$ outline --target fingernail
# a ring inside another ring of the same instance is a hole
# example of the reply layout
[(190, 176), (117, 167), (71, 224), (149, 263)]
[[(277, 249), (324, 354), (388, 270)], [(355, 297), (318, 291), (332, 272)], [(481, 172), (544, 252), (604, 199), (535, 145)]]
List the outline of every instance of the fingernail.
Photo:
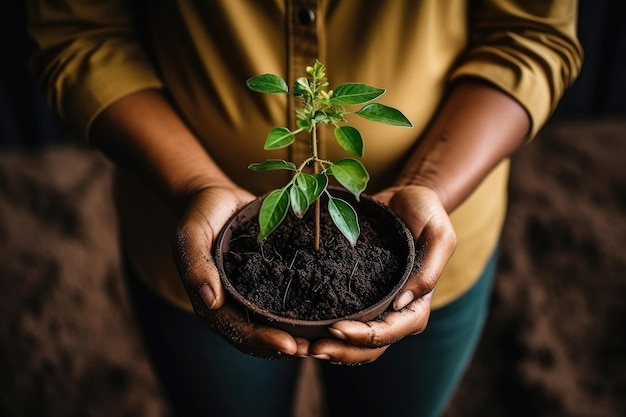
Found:
[(409, 304), (414, 300), (414, 295), (411, 290), (407, 290), (399, 297), (397, 299), (394, 304), (394, 309), (396, 310), (400, 310), (405, 307)]
[(314, 358), (322, 360), (330, 360), (330, 356), (327, 354), (317, 354), (315, 355), (310, 355)]
[(213, 309), (216, 303), (216, 299), (215, 295), (211, 289), (207, 284), (203, 284), (199, 289), (199, 293), (201, 297), (209, 309)]
[(345, 334), (341, 331), (337, 329), (330, 327), (328, 329), (331, 334), (337, 338), (341, 340), (346, 340), (346, 338)]

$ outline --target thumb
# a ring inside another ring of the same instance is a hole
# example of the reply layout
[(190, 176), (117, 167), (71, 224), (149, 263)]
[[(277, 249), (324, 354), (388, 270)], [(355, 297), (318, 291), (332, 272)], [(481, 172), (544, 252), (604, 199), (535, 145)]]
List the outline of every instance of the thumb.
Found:
[(210, 188), (202, 191), (196, 195), (189, 205), (177, 229), (173, 246), (173, 253), (178, 271), (190, 297), (196, 298), (200, 297), (209, 309), (218, 309), (224, 304), (224, 293), (217, 268), (216, 268), (212, 254), (213, 245), (221, 229), (236, 210), (238, 205), (238, 200), (234, 195), (233, 190)]

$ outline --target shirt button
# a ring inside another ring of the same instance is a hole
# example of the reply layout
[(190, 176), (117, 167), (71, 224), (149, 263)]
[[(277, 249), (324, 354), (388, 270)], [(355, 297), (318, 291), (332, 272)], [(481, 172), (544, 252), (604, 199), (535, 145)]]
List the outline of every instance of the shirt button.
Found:
[(304, 26), (307, 26), (312, 24), (315, 20), (315, 14), (313, 10), (304, 7), (299, 10), (297, 18), (299, 23)]

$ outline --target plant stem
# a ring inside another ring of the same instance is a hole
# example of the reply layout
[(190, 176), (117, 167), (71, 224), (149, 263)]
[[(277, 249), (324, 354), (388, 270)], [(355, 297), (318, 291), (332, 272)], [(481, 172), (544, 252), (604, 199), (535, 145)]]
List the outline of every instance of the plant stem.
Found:
[[(321, 208), (320, 197), (315, 201), (314, 214), (314, 247), (315, 251), (319, 251), (320, 247), (320, 234), (321, 212)], [(313, 122), (312, 137), (312, 149), (314, 164), (314, 173), (319, 173), (320, 169), (318, 161), (319, 156), (318, 155), (317, 128), (316, 124), (317, 123)]]
[(315, 251), (319, 251), (320, 247), (320, 226), (321, 208), (320, 199), (315, 200), (315, 208), (314, 206), (315, 212), (314, 211), (315, 217), (315, 234), (314, 247)]

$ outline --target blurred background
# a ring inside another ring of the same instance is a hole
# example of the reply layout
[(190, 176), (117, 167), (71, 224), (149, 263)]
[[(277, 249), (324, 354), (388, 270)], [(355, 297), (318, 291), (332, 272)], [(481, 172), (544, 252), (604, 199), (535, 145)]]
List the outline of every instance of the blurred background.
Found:
[[(502, 240), (501, 260), (488, 326), (476, 356), (446, 416), (549, 416), (614, 417), (626, 415), (626, 338), (623, 324), (626, 316), (626, 160), (626, 2), (619, 0), (581, 0), (579, 32), (585, 51), (583, 71), (540, 136), (513, 158), (510, 188), (511, 203)], [(111, 202), (111, 165), (67, 132), (45, 104), (40, 91), (25, 69), (31, 44), (23, 28), (24, 16), (20, 0), (7, 0), (0, 5), (0, 42), (3, 56), (0, 75), (0, 416), (164, 416), (169, 415), (134, 328), (120, 276), (116, 218)], [(313, 389), (309, 372), (300, 390), (299, 417), (323, 415), (323, 394)]]

